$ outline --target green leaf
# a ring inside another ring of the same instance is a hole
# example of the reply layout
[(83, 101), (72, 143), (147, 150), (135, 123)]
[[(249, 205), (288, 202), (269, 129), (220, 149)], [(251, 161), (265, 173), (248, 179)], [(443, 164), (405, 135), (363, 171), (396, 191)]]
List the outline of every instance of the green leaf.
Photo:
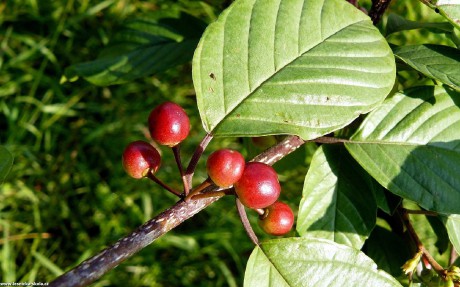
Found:
[(237, 0), (223, 12), (216, 22), (208, 26), (195, 53), (193, 61), (193, 77), (199, 111), (205, 130), (217, 136), (252, 136), (272, 134), (296, 134), (305, 139), (311, 139), (341, 128), (363, 113), (367, 113), (382, 101), (392, 88), (395, 78), (394, 58), (385, 40), (366, 15), (345, 1), (339, 0), (279, 0), (275, 1), (257, 0)]
[(375, 225), (376, 220), (377, 206), (373, 193), (372, 179), (353, 159), (343, 147), (322, 145), (315, 153), (305, 180), (302, 199), (300, 203), (297, 224), (297, 230), (301, 236), (324, 238), (359, 249), (360, 249)]
[(389, 286), (401, 286), (395, 279), (382, 271), (377, 270), (376, 264), (369, 258), (358, 250), (323, 239), (305, 238), (290, 238), (267, 241), (255, 247), (248, 261), (245, 275), (244, 286), (253, 287), (277, 286), (275, 287), (288, 286), (302, 287), (315, 286), (341, 287), (372, 286), (384, 287)]
[(390, 215), (392, 215), (397, 208), (400, 204), (402, 200), (401, 198), (390, 192), (382, 188), (374, 188), (375, 193), (374, 194), (376, 198), (377, 205), (381, 210)]
[(427, 29), (431, 32), (438, 33), (452, 33), (454, 29), (452, 25), (448, 22), (419, 22), (408, 20), (396, 14), (390, 13), (388, 17), (386, 29), (386, 35), (389, 35), (393, 33), (409, 30), (418, 29), (423, 29), (421, 28)]
[(206, 26), (203, 22), (185, 13), (176, 11), (168, 12), (161, 11), (148, 17), (132, 19), (125, 23), (111, 41), (110, 45), (102, 51), (97, 60), (76, 64), (67, 68), (61, 81), (75, 81), (79, 76), (94, 84), (104, 86), (123, 83), (154, 74), (191, 60), (200, 37)]
[(460, 254), (460, 214), (453, 214), (448, 216), (445, 224), (447, 229), (447, 232), (450, 240), (458, 254)]
[(426, 44), (428, 45), (418, 45), (397, 47), (393, 49), (396, 58), (406, 63), (416, 70), (428, 77), (432, 78), (450, 86), (455, 89), (460, 90), (460, 54), (459, 50), (448, 46), (436, 45)]
[(436, 235), (436, 241), (434, 245), (436, 247), (439, 254), (444, 254), (445, 251), (448, 250), (449, 244), (449, 240), (447, 231), (445, 226), (441, 219), (442, 218), (431, 216), (426, 216), (426, 218), (429, 224)]
[(0, 145), (0, 184), (2, 183), (8, 174), (13, 164), (13, 157), (11, 153), (4, 147)]
[(421, 1), (425, 4), (436, 11), (436, 12), (440, 14), (459, 29), (460, 29), (460, 5), (457, 1), (447, 0), (428, 0), (426, 1)]
[(406, 261), (412, 257), (411, 253), (407, 246), (406, 242), (399, 236), (395, 233), (381, 227), (377, 226), (375, 228), (366, 242), (364, 249), (367, 255), (375, 261), (379, 268), (396, 277), (402, 275), (402, 270), (401, 268)]
[(421, 86), (397, 94), (387, 100), (377, 109), (368, 115), (356, 133), (352, 136), (351, 141), (345, 144), (352, 155), (378, 182), (393, 193), (416, 202), (425, 209), (437, 211), (441, 213), (460, 213), (460, 179), (458, 175), (458, 167), (460, 163), (460, 113), (459, 104), (460, 94), (446, 87)]

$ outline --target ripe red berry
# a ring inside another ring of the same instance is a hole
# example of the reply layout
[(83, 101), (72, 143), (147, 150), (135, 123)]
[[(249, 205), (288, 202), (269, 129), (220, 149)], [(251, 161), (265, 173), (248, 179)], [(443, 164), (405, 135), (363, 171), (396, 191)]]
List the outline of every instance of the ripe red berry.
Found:
[(243, 156), (238, 152), (233, 150), (227, 149), (222, 149), (212, 153), (208, 158), (206, 165), (208, 175), (211, 179), (217, 186), (224, 187), (228, 187), (232, 185), (239, 180), (243, 173), (245, 165), (245, 161)]
[(246, 166), (241, 177), (234, 185), (235, 191), (244, 206), (255, 209), (267, 207), (275, 202), (279, 197), (281, 189), (276, 172), (272, 167), (266, 164), (258, 162), (251, 162), (246, 164)]
[(294, 216), (293, 212), (290, 207), (286, 204), (281, 202), (276, 202), (272, 205), (271, 205), (266, 209), (264, 214), (260, 216), (258, 222), (260, 227), (268, 234), (278, 236), (283, 235), (289, 232), (293, 226), (294, 220)]
[(161, 161), (161, 157), (159, 153), (153, 146), (146, 142), (142, 141), (134, 141), (128, 145), (125, 149), (123, 153), (122, 160), (123, 166), (126, 172), (132, 177), (138, 179), (144, 177), (149, 169), (152, 169), (154, 173), (157, 171), (160, 165)]
[(154, 108), (151, 112), (148, 119), (148, 123), (151, 136), (155, 141), (162, 145), (174, 146), (181, 142), (188, 136), (190, 129), (190, 121), (185, 111), (177, 104), (170, 102), (166, 102)]

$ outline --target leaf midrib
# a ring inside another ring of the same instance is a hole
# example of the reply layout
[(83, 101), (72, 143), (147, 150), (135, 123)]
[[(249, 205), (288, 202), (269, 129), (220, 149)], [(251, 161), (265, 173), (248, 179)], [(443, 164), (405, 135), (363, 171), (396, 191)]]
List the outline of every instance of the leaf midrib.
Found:
[[(228, 115), (232, 114), (234, 110), (236, 110), (245, 100), (249, 98), (259, 90), (266, 82), (270, 80), (276, 75), (293, 62), (299, 58), (313, 49), (319, 46), (332, 37), (341, 32), (345, 29), (351, 26), (356, 25), (360, 23), (369, 21), (371, 20), (362, 20), (353, 23), (342, 28), (338, 30), (322, 40), (322, 41), (311, 47), (293, 59), (282, 66), (274, 73), (261, 82), (247, 96), (243, 98), (230, 110), (225, 114), (223, 116), (218, 122), (215, 126), (210, 132), (211, 134), (218, 129), (220, 125), (224, 122), (224, 119), (228, 117)], [(224, 26), (227, 20), (226, 17), (223, 24)], [(251, 17), (252, 20), (252, 14)], [(324, 3), (323, 6), (324, 8)], [(321, 20), (322, 22), (322, 17)]]

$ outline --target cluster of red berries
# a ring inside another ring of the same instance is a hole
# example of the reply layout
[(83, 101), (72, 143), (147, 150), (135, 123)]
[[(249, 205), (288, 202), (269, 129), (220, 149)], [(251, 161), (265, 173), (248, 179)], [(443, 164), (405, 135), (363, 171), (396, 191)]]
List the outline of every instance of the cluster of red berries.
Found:
[[(209, 178), (217, 187), (228, 188), (234, 187), (235, 192), (242, 204), (249, 208), (258, 210), (260, 214), (259, 225), (266, 233), (273, 235), (282, 235), (287, 233), (291, 230), (294, 220), (294, 215), (290, 207), (286, 204), (278, 201), (281, 189), (276, 172), (271, 166), (258, 162), (252, 162), (246, 163), (244, 158), (239, 152), (228, 149), (222, 149), (212, 153), (207, 160), (206, 167)], [(188, 116), (180, 106), (171, 102), (165, 102), (150, 112), (148, 122), (150, 134), (153, 140), (162, 145), (173, 147), (179, 144), (188, 136), (190, 129), (190, 124)], [(161, 161), (160, 153), (149, 143), (142, 141), (135, 141), (128, 145), (123, 153), (123, 165), (127, 173), (134, 178), (151, 177), (159, 168)]]
[[(172, 147), (177, 145), (188, 136), (190, 129), (190, 124), (189, 119), (185, 111), (177, 104), (170, 102), (165, 102), (151, 111), (148, 119), (148, 123), (150, 134), (153, 140), (160, 144)], [(150, 144), (144, 141), (136, 141), (131, 143), (124, 149), (122, 161), (124, 168), (128, 174), (134, 178), (141, 178), (147, 176), (148, 172), (155, 173), (158, 169), (161, 162), (161, 157), (158, 151)]]
[(258, 162), (250, 162), (246, 164), (242, 155), (237, 151), (226, 149), (221, 149), (211, 154), (208, 159), (207, 164), (207, 171), (210, 178), (218, 187), (225, 187), (234, 186), (235, 192), (242, 204), (251, 209), (264, 209), (259, 218), (259, 226), (267, 233), (273, 235), (282, 235), (287, 233), (291, 230), (294, 220), (294, 215), (291, 209), (287, 204), (277, 201), (280, 195), (281, 189), (276, 171), (270, 166), (266, 164)]

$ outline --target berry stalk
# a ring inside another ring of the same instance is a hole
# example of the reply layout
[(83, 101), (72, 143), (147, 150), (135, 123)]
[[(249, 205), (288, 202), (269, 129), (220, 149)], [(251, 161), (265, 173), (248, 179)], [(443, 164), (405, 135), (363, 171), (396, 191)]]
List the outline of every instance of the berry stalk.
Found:
[[(216, 197), (204, 198), (197, 200), (191, 200), (187, 202), (181, 200), (169, 209), (150, 220), (130, 234), (119, 240), (114, 244), (65, 273), (57, 278), (48, 285), (51, 287), (82, 287), (87, 286), (145, 247), (150, 244), (161, 236), (202, 210), (222, 197), (223, 196), (214, 196)], [(281, 142), (254, 158), (252, 161), (258, 161), (271, 165), (294, 151), (306, 142), (297, 136), (288, 136)]]

